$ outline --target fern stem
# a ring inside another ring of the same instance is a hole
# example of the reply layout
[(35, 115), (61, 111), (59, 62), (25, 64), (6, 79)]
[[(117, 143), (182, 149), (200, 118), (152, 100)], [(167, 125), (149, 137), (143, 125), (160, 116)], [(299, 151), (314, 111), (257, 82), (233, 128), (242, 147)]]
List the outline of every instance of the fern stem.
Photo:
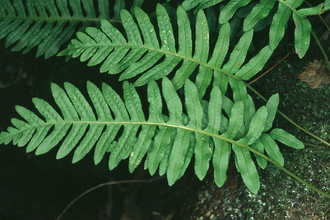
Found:
[(279, 168), (289, 175), (295, 179), (299, 182), (307, 186), (317, 192), (329, 198), (330, 198), (330, 195), (318, 189), (300, 178), (276, 162), (274, 161), (270, 158), (261, 153), (254, 149), (246, 145), (240, 145), (240, 146), (247, 148), (249, 151), (254, 153), (272, 163)]
[(321, 51), (326, 61), (329, 71), (330, 71), (330, 65), (329, 60), (322, 46), (315, 33), (314, 32), (313, 30), (312, 32), (311, 32), (313, 36)]
[[(288, 121), (299, 129), (303, 131), (314, 138), (329, 146), (330, 146), (330, 142), (329, 144), (328, 142), (313, 134), (300, 126), (294, 122), (287, 116), (282, 112), (279, 110), (276, 111), (281, 115)], [(262, 99), (266, 102), (267, 101), (265, 97), (264, 97), (257, 91), (251, 86), (248, 83), (244, 82), (246, 86), (256, 94)]]
[[(65, 21), (70, 22), (68, 21), (85, 22), (94, 22), (101, 23), (99, 22), (105, 18), (89, 18), (83, 17), (85, 18), (77, 17), (78, 18), (74, 17), (26, 17), (8, 16), (0, 16), (0, 20), (4, 19), (13, 20), (11, 21), (17, 20), (26, 21), (28, 20), (33, 21), (37, 21), (54, 22)], [(121, 21), (117, 20), (110, 19), (109, 22), (116, 23), (121, 23)]]
[[(330, 70), (330, 64), (327, 56), (325, 52), (316, 35), (312, 29), (311, 33), (313, 36), (321, 51), (325, 59), (329, 70)], [(294, 13), (302, 19), (304, 19), (304, 17), (303, 17), (298, 13), (296, 9), (292, 7), (282, 0), (277, 0), (280, 2), (285, 5), (293, 11), (293, 13)], [(329, 28), (326, 24), (326, 27), (329, 31)], [(321, 20), (323, 20), (322, 18)]]
[(321, 149), (325, 149), (325, 147), (316, 145), (315, 144), (307, 143), (303, 143), (304, 145), (309, 146), (315, 147)]
[(290, 52), (284, 57), (274, 65), (266, 71), (256, 78), (250, 82), (248, 84), (250, 85), (258, 80), (269, 72), (281, 63), (290, 55), (294, 48), (292, 48)]
[[(328, 30), (329, 32), (330, 30), (330, 28), (322, 17), (321, 14), (324, 12), (317, 14), (317, 15)], [(313, 7), (308, 1), (304, 0), (304, 1), (309, 7)]]
[(103, 183), (89, 189), (82, 193), (69, 203), (66, 207), (60, 214), (56, 219), (56, 220), (60, 220), (66, 211), (78, 200), (85, 195), (99, 188), (104, 186), (108, 186), (118, 184), (127, 183), (131, 183), (136, 182), (134, 183), (141, 182), (148, 182), (148, 180), (123, 180), (121, 181), (114, 181)]
[(295, 179), (299, 182), (307, 186), (317, 192), (329, 198), (330, 198), (330, 195), (318, 189), (300, 178), (273, 160), (256, 150), (247, 145), (244, 145), (233, 140), (217, 135), (211, 134), (207, 134), (216, 138), (219, 138), (233, 144), (243, 147), (247, 149), (251, 152), (263, 158), (272, 163), (276, 166)]

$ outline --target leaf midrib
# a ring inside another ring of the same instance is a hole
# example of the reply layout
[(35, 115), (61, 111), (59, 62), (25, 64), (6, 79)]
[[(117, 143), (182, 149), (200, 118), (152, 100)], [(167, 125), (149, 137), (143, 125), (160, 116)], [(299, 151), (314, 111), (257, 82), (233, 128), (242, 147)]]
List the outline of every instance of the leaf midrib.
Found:
[[(0, 20), (3, 19), (8, 19), (13, 21), (16, 20), (29, 21), (27, 20), (38, 21), (55, 22), (60, 21), (64, 21), (71, 22), (69, 21), (88, 22), (96, 22), (100, 23), (104, 18), (98, 18), (74, 17), (33, 17), (26, 17), (8, 16), (0, 16)], [(106, 20), (109, 21), (111, 23), (121, 23), (123, 22), (119, 20), (109, 19), (111, 20)]]
[(27, 127), (28, 128), (21, 129), (15, 128), (19, 131), (18, 132), (14, 134), (10, 133), (7, 133), (12, 136), (27, 131), (25, 130), (33, 129), (33, 128), (37, 129), (44, 126), (55, 126), (59, 124), (90, 124), (88, 125), (97, 124), (101, 124), (108, 125), (110, 124), (117, 125), (119, 124), (124, 126), (127, 125), (141, 125), (139, 126), (146, 125), (153, 126), (166, 127), (170, 127), (185, 130), (203, 134), (212, 137), (221, 139), (233, 144), (236, 144), (241, 146), (243, 145), (233, 140), (223, 137), (219, 135), (207, 132), (207, 131), (195, 129), (190, 127), (179, 125), (169, 124), (165, 123), (151, 122), (143, 122), (123, 121), (59, 121), (61, 122), (44, 123), (39, 125), (35, 125)]
[[(101, 48), (102, 47), (112, 47), (116, 48), (121, 47), (127, 47), (132, 48), (136, 47), (145, 49), (148, 51), (154, 51), (159, 53), (163, 53), (165, 56), (166, 54), (182, 58), (182, 60), (189, 60), (198, 64), (206, 67), (223, 73), (237, 80), (241, 80), (241, 79), (221, 69), (210, 65), (210, 64), (202, 62), (192, 58), (181, 55), (177, 53), (172, 53), (168, 51), (165, 51), (163, 50), (150, 47), (147, 47), (143, 45), (127, 44), (110, 44), (112, 45), (106, 44), (100, 44), (96, 43), (98, 44), (88, 45), (80, 45), (79, 48), (84, 48), (97, 47)], [(73, 48), (76, 50), (78, 47)], [(97, 53), (97, 52), (98, 51), (94, 52)]]

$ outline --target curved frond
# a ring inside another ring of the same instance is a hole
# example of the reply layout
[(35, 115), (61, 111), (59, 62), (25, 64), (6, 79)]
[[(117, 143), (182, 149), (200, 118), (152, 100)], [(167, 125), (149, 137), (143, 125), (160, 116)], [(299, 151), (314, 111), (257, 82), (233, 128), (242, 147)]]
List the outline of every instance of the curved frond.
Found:
[[(91, 66), (101, 63), (101, 72), (107, 72), (110, 74), (121, 74), (120, 81), (141, 75), (135, 82), (134, 85), (139, 86), (146, 84), (151, 80), (156, 80), (162, 78), (175, 71), (172, 81), (176, 89), (182, 88), (187, 78), (197, 69), (196, 83), (201, 97), (204, 95), (206, 88), (210, 85), (213, 75), (215, 80), (220, 82), (221, 91), (225, 92), (227, 85), (224, 80), (218, 78), (225, 78), (236, 73), (243, 66), (253, 35), (253, 29), (247, 31), (241, 38), (233, 50), (227, 63), (222, 64), (228, 51), (230, 35), (230, 27), (229, 23), (225, 23), (221, 28), (215, 48), (210, 52), (209, 37), (209, 30), (206, 16), (202, 10), (199, 11), (196, 18), (196, 33), (195, 42), (193, 42), (192, 32), (188, 16), (181, 6), (177, 10), (178, 37), (175, 39), (174, 31), (167, 12), (164, 7), (158, 4), (156, 13), (157, 17), (158, 30), (157, 32), (146, 13), (139, 8), (135, 8), (136, 23), (131, 15), (126, 10), (122, 10), (121, 16), (126, 33), (126, 37), (105, 20), (101, 21), (101, 30), (94, 28), (87, 28), (85, 33), (77, 33), (78, 39), (73, 39), (69, 47), (58, 55), (67, 55), (75, 57), (80, 56), (81, 61), (89, 60), (87, 66)], [(261, 69), (262, 62), (266, 62), (271, 54), (271, 50), (268, 46), (269, 53), (260, 54), (245, 67), (245, 76), (251, 77)], [(256, 60), (259, 62), (256, 66)]]
[[(238, 42), (233, 48), (226, 63), (223, 62), (227, 54), (230, 42), (230, 26), (228, 21), (237, 10), (251, 1), (238, 1), (232, 0), (220, 11), (219, 22), (221, 26), (215, 47), (211, 50), (209, 41), (209, 28), (206, 16), (203, 10), (199, 10), (196, 16), (195, 33), (195, 38), (192, 37), (192, 30), (188, 16), (183, 7), (179, 6), (177, 10), (177, 35), (175, 35), (170, 18), (166, 10), (162, 5), (158, 4), (156, 12), (157, 18), (157, 30), (152, 23), (147, 14), (139, 8), (135, 8), (135, 20), (128, 11), (122, 10), (121, 17), (126, 36), (108, 22), (102, 19), (100, 29), (88, 27), (85, 33), (77, 33), (78, 39), (73, 40), (67, 49), (58, 54), (79, 57), (81, 61), (88, 61), (88, 66), (102, 64), (100, 68), (101, 72), (107, 72), (111, 74), (121, 74), (120, 80), (137, 77), (134, 86), (141, 86), (152, 80), (160, 79), (174, 72), (172, 81), (176, 89), (180, 89), (191, 75), (196, 73), (196, 83), (201, 98), (213, 79), (215, 85), (220, 87), (222, 93), (226, 92), (228, 84), (228, 76), (237, 79), (248, 80), (257, 74), (265, 64), (283, 37), (285, 25), (292, 13), (290, 7), (297, 8), (301, 2), (280, 3), (270, 27), (270, 44), (261, 49), (256, 55), (246, 62), (247, 53), (252, 41), (256, 24), (267, 16), (275, 2), (266, 0), (262, 1), (253, 8), (251, 12), (244, 20), (243, 33)], [(303, 56), (308, 48), (309, 36), (308, 20), (302, 20), (296, 16), (295, 17), (301, 28), (296, 32), (296, 46)], [(198, 4), (202, 1), (195, 1), (191, 3)]]
[[(200, 179), (204, 178), (209, 168), (210, 161), (213, 156), (213, 161), (215, 181), (218, 186), (222, 186), (226, 179), (226, 174), (232, 147), (235, 154), (237, 168), (241, 173), (244, 181), (250, 191), (256, 193), (259, 188), (259, 177), (250, 152), (245, 146), (251, 145), (263, 153), (265, 149), (270, 158), (283, 165), (283, 158), (274, 140), (277, 140), (295, 148), (301, 148), (302, 144), (291, 135), (280, 129), (273, 129), (269, 135), (263, 132), (272, 122), (273, 117), (269, 118), (267, 107), (263, 106), (251, 114), (244, 101), (237, 97), (238, 91), (234, 90), (234, 104), (227, 100), (216, 85), (212, 90), (209, 101), (200, 100), (197, 86), (187, 79), (184, 88), (184, 102), (182, 102), (170, 80), (165, 77), (162, 82), (162, 93), (155, 82), (151, 81), (148, 85), (148, 91), (149, 111), (147, 117), (143, 111), (141, 101), (133, 85), (125, 82), (123, 88), (123, 99), (107, 84), (102, 84), (102, 91), (89, 81), (87, 85), (87, 89), (91, 103), (86, 99), (76, 87), (69, 83), (64, 83), (64, 90), (55, 84), (51, 86), (53, 96), (62, 114), (60, 114), (44, 100), (34, 98), (33, 102), (39, 112), (40, 116), (20, 106), (15, 107), (24, 120), (12, 119), (13, 127), (9, 127), (7, 131), (0, 134), (0, 143), (8, 144), (11, 140), (17, 146), (27, 146), (28, 153), (34, 150), (37, 155), (46, 153), (58, 145), (57, 159), (64, 157), (73, 152), (73, 163), (80, 160), (94, 148), (94, 163), (99, 163), (109, 151), (109, 169), (115, 168), (120, 161), (129, 157), (129, 169), (132, 173), (145, 157), (145, 166), (153, 175), (158, 168), (161, 175), (167, 173), (167, 178), (170, 185), (174, 184), (184, 173), (188, 166), (193, 155), (195, 155), (195, 168), (196, 174)], [(167, 116), (163, 115), (164, 109), (162, 105), (163, 99), (169, 112)], [(222, 109), (229, 111), (228, 118), (222, 114)], [(260, 158), (256, 160), (264, 169), (265, 165)], [(274, 96), (270, 104), (275, 103), (279, 96)], [(242, 90), (240, 97), (246, 96)], [(183, 113), (185, 108), (187, 115)]]
[[(39, 47), (35, 57), (43, 55), (47, 58), (58, 53), (60, 47), (70, 39), (75, 32), (76, 28), (84, 29), (94, 23), (98, 24), (101, 19), (105, 19), (110, 20), (109, 0), (97, 0), (98, 7), (96, 10), (93, 0), (78, 0), (74, 1), (60, 0), (49, 0), (45, 1), (37, 0), (26, 0), (28, 1), (16, 0), (12, 1), (8, 0), (2, 0), (0, 3), (0, 39), (6, 38), (6, 47), (16, 43), (11, 51), (16, 51), (24, 49), (22, 53), (26, 53), (35, 47)], [(111, 21), (116, 22), (120, 22), (118, 17), (120, 10), (124, 8), (125, 4), (124, 0), (116, 0), (114, 8), (114, 16)], [(141, 2), (134, 1), (134, 8), (136, 5), (140, 6)]]

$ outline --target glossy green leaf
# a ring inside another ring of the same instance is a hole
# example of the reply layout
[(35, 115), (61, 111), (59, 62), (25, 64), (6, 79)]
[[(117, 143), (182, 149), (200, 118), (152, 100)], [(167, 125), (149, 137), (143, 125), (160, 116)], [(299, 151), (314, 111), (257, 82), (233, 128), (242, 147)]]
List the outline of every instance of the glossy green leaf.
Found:
[(224, 8), (221, 11), (219, 19), (219, 23), (221, 24), (225, 23), (231, 19), (238, 8), (242, 7), (248, 4), (251, 0), (232, 0), (227, 4), (226, 4)]
[(245, 65), (238, 71), (236, 72), (235, 76), (243, 80), (248, 80), (250, 79), (258, 73), (263, 68), (270, 57), (273, 53), (273, 51), (269, 45), (267, 46), (266, 46), (255, 56)]
[(195, 7), (201, 2), (203, 2), (203, 0), (187, 0), (183, 2), (181, 6), (187, 11)]
[(274, 14), (273, 20), (270, 27), (269, 38), (269, 44), (272, 50), (274, 50), (282, 39), (284, 35), (285, 31), (285, 27), (287, 23), (292, 12), (289, 6), (296, 8), (300, 6), (302, 4), (303, 0), (289, 0), (285, 1), (286, 4), (280, 2), (278, 7), (278, 11)]
[(276, 143), (271, 136), (265, 133), (260, 137), (260, 141), (261, 141), (269, 157), (282, 166), (284, 165), (284, 159), (282, 154), (281, 153), (279, 148)]
[(239, 171), (245, 184), (249, 190), (250, 191), (255, 194), (257, 194), (260, 187), (260, 182), (258, 173), (256, 169), (256, 167), (251, 157), (250, 151), (243, 147), (233, 144), (232, 148), (235, 153), (235, 160), (237, 168)]
[(302, 149), (304, 148), (304, 144), (298, 139), (291, 134), (282, 129), (276, 128), (277, 129), (273, 129), (270, 133), (270, 135), (273, 139), (278, 141), (290, 147), (297, 149)]
[[(306, 16), (316, 15), (321, 14), (325, 11), (330, 9), (330, 1), (325, 1), (324, 3), (320, 3), (320, 4), (314, 7), (306, 8), (299, 9), (297, 12), (302, 18), (306, 18)], [(327, 5), (328, 3), (328, 8), (327, 8), (326, 4)]]
[[(250, 146), (254, 149), (263, 154), (264, 154), (264, 148), (265, 148), (263, 144), (263, 142), (261, 142), (260, 138), (258, 139)], [(265, 159), (256, 154), (254, 154), (254, 155), (259, 166), (263, 169), (265, 169), (267, 165), (268, 161)]]
[(267, 121), (267, 115), (268, 117), (267, 109), (264, 105), (263, 107), (259, 108), (253, 117), (250, 123), (248, 132), (244, 139), (243, 138), (242, 143), (246, 143), (249, 145), (253, 144), (260, 136), (264, 130), (265, 125)]
[(268, 113), (267, 122), (264, 129), (264, 132), (268, 131), (271, 128), (276, 115), (279, 103), (279, 94), (277, 93), (273, 95), (272, 95), (269, 99), (266, 104), (267, 111)]
[[(195, 159), (195, 172), (198, 178), (201, 180), (204, 178), (209, 168), (209, 162), (212, 157), (213, 153), (213, 148), (210, 143), (211, 139), (209, 136), (198, 133), (196, 133)], [(221, 114), (222, 96), (220, 91), (218, 87), (214, 87), (210, 95), (210, 100), (208, 108), (208, 125), (205, 131), (213, 134), (217, 134), (220, 130), (221, 118)], [(217, 138), (212, 140), (220, 142)], [(226, 144), (225, 141), (221, 143)], [(229, 154), (231, 149), (229, 148)]]
[(251, 96), (249, 95), (248, 94), (248, 98), (247, 102), (244, 103), (244, 118), (245, 116), (244, 123), (245, 130), (241, 132), (243, 132), (248, 131), (251, 121), (253, 118), (255, 114), (255, 108), (254, 103)]
[(229, 61), (222, 67), (223, 71), (233, 74), (237, 72), (240, 69), (246, 58), (247, 52), (251, 43), (253, 35), (253, 30), (251, 30), (249, 31), (244, 33), (244, 34), (236, 45), (232, 51), (232, 53), (230, 55)]
[(203, 2), (199, 3), (199, 5), (195, 10), (195, 12), (199, 10), (203, 10), (202, 9), (208, 8), (223, 1), (224, 0), (204, 0)]
[(310, 43), (310, 35), (312, 31), (311, 25), (308, 19), (304, 18), (301, 18), (296, 14), (294, 12), (293, 17), (295, 24), (295, 50), (299, 57), (299, 58), (303, 58), (305, 55), (309, 47)]
[[(213, 137), (215, 144), (214, 154), (213, 158), (214, 176), (214, 180), (216, 184), (220, 187), (223, 185), (226, 180), (226, 172), (228, 168), (229, 160), (230, 159), (231, 147), (229, 143), (224, 140), (220, 140)], [(229, 126), (226, 132), (220, 136), (226, 138), (233, 139), (239, 131), (243, 124), (244, 105), (242, 101), (237, 101), (233, 106), (230, 117), (229, 122)]]
[(272, 8), (274, 7), (274, 4), (278, 1), (276, 0), (262, 0), (257, 4), (256, 4), (248, 15), (244, 20), (243, 27), (243, 31), (247, 31), (253, 28), (257, 23), (259, 21), (267, 16)]
[(231, 151), (231, 145), (227, 142), (223, 140), (215, 139), (214, 140), (215, 144), (215, 148), (213, 158), (214, 176), (214, 180), (216, 184), (218, 187), (222, 187), (225, 182), (227, 178), (226, 172), (227, 172), (230, 159)]
[[(227, 23), (223, 24), (220, 30), (213, 54), (209, 60), (209, 64), (216, 67), (216, 68), (220, 69), (227, 54), (230, 42), (230, 36), (231, 28), (230, 30), (230, 25), (227, 21)], [(218, 70), (214, 70), (214, 85), (219, 87), (222, 93), (224, 93), (227, 91), (228, 81), (228, 76), (224, 73)]]

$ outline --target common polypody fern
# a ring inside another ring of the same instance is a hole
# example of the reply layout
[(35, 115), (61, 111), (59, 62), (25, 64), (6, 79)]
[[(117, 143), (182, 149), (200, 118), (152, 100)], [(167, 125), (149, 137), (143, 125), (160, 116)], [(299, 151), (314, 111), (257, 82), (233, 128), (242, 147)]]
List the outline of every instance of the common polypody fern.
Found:
[[(245, 64), (246, 57), (254, 35), (254, 28), (270, 11), (275, 1), (262, 1), (254, 7), (244, 21), (243, 33), (235, 46), (230, 47), (231, 25), (229, 21), (237, 10), (250, 2), (230, 0), (220, 12), (219, 20), (220, 28), (214, 48), (210, 50), (209, 37), (209, 25), (203, 9), (196, 11), (195, 37), (193, 39), (189, 16), (186, 11), (198, 5), (200, 9), (208, 7), (222, 1), (185, 1), (177, 10), (177, 38), (166, 9), (161, 5), (157, 5), (156, 13), (158, 30), (156, 29), (145, 12), (139, 8), (133, 9), (137, 23), (128, 11), (122, 10), (120, 15), (126, 36), (106, 20), (102, 20), (100, 29), (92, 27), (86, 28), (86, 33), (78, 32), (77, 37), (60, 55), (79, 56), (81, 61), (88, 61), (89, 66), (101, 64), (101, 72), (120, 74), (120, 81), (140, 75), (133, 85), (138, 86), (148, 84), (149, 115), (143, 114), (141, 101), (132, 84), (124, 82), (124, 102), (110, 86), (103, 84), (101, 92), (93, 83), (87, 82), (87, 90), (94, 106), (90, 106), (78, 89), (69, 83), (64, 83), (65, 91), (52, 83), (52, 93), (62, 115), (58, 113), (45, 101), (37, 99), (32, 100), (45, 121), (24, 107), (17, 107), (17, 111), (26, 120), (13, 119), (12, 123), (16, 128), (10, 127), (7, 132), (0, 133), (0, 143), (7, 143), (11, 141), (19, 146), (27, 145), (27, 152), (36, 150), (36, 154), (46, 153), (62, 141), (56, 157), (61, 158), (69, 154), (75, 148), (73, 162), (80, 161), (95, 145), (94, 160), (96, 164), (110, 151), (109, 168), (114, 169), (122, 159), (129, 157), (129, 168), (131, 172), (137, 167), (146, 155), (145, 166), (153, 175), (158, 168), (161, 175), (166, 173), (170, 185), (177, 181), (184, 173), (193, 155), (195, 156), (195, 173), (201, 180), (205, 177), (211, 159), (214, 167), (214, 179), (218, 186), (224, 185), (230, 156), (233, 148), (237, 168), (250, 191), (256, 193), (260, 185), (259, 178), (251, 152), (256, 156), (256, 161), (260, 167), (265, 168), (268, 163), (263, 156), (265, 150), (269, 157), (279, 165), (283, 165), (284, 160), (275, 141), (280, 141), (291, 147), (300, 149), (305, 146), (294, 137), (281, 129), (274, 129), (267, 133), (271, 129), (278, 105), (279, 98), (277, 94), (270, 98), (266, 105), (256, 111), (252, 98), (248, 95), (244, 81), (249, 79), (260, 71), (283, 37), (285, 25), (291, 14), (291, 10), (300, 6), (302, 1), (280, 1), (270, 28), (269, 45), (265, 46)], [(295, 45), (300, 57), (304, 56), (309, 46), (309, 23), (305, 16), (314, 13), (319, 13), (330, 8), (329, 4), (323, 4), (323, 8), (311, 9), (302, 16), (297, 12), (294, 18), (298, 29), (295, 35)], [(184, 86), (184, 104), (175, 91)], [(225, 97), (229, 85), (233, 93), (233, 101)], [(162, 96), (155, 80), (162, 78)], [(195, 83), (188, 79), (196, 72)], [(174, 72), (172, 82), (165, 77)], [(208, 98), (203, 97), (212, 84)], [(12, 33), (17, 39), (21, 37), (17, 31)], [(184, 114), (183, 105), (188, 114)], [(164, 99), (166, 106), (161, 105)], [(36, 39), (44, 39), (40, 35)], [(164, 115), (168, 109), (168, 115)]]

